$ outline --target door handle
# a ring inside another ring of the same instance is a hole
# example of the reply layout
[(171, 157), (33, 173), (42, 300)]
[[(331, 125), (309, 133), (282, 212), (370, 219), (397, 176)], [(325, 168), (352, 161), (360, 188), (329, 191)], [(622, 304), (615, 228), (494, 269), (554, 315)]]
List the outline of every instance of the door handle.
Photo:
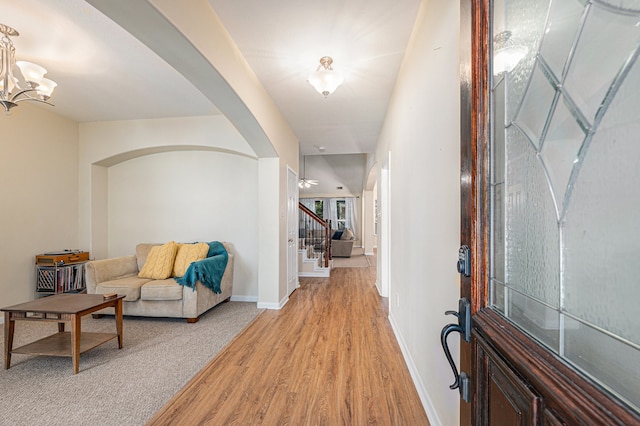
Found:
[(470, 342), (471, 336), (471, 310), (469, 302), (466, 298), (459, 299), (459, 307), (458, 311), (446, 311), (444, 315), (455, 315), (458, 319), (458, 324), (448, 324), (441, 330), (441, 344), (446, 357), (452, 369), (454, 376), (454, 383), (448, 387), (453, 390), (458, 388), (461, 396), (465, 402), (470, 402), (470, 389), (471, 381), (469, 376), (464, 372), (458, 373), (458, 369), (451, 355), (448, 345), (447, 338), (449, 334), (455, 331), (461, 334), (464, 338), (466, 342)]

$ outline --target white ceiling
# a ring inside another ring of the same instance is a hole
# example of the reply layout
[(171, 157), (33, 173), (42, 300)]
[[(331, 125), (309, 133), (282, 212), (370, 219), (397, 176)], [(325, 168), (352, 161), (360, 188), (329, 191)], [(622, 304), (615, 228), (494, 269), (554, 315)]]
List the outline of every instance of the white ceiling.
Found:
[[(373, 153), (395, 81), (421, 0), (329, 0), (319, 1), (285, 0), (272, 1), (256, 0), (208, 0), (244, 56), (300, 140), (300, 155), (321, 155)], [(13, 27), (21, 33), (14, 40), (17, 59), (33, 61), (48, 69), (47, 76), (59, 84), (52, 98), (57, 113), (81, 122), (218, 114), (219, 110), (188, 81), (143, 44), (83, 0), (0, 0), (0, 22)], [(334, 68), (344, 73), (345, 83), (326, 99), (312, 88), (306, 80), (309, 73), (315, 70), (321, 55), (334, 58)], [(360, 156), (352, 156), (354, 167), (360, 167)], [(364, 167), (362, 163), (359, 181), (363, 181)]]
[(0, 22), (17, 30), (21, 35), (12, 38), (16, 51), (16, 59), (34, 62), (45, 67), (48, 71), (46, 76), (58, 83), (51, 100), (55, 105), (55, 112), (79, 122), (138, 119), (215, 114), (219, 114), (218, 109), (188, 81), (140, 42), (83, 0), (0, 0)]
[[(394, 84), (420, 4), (420, 0), (331, 0), (317, 1), (283, 0), (274, 1), (254, 0), (235, 1), (223, 0), (208, 0), (244, 56), (293, 128), (300, 141), (301, 154), (319, 154), (317, 147), (325, 147), (325, 153), (336, 154), (373, 152)], [(316, 69), (322, 56), (330, 56), (334, 59), (333, 68), (343, 71), (345, 83), (326, 99), (315, 91), (306, 80), (310, 72)]]
[(300, 188), (299, 197), (324, 197), (347, 196), (358, 196), (362, 193), (363, 187), (363, 176), (365, 172), (366, 162), (366, 158), (365, 154), (342, 154), (338, 155), (315, 155), (303, 157), (300, 163), (300, 178), (305, 177), (309, 179), (318, 181), (317, 185), (313, 185), (309, 188)]

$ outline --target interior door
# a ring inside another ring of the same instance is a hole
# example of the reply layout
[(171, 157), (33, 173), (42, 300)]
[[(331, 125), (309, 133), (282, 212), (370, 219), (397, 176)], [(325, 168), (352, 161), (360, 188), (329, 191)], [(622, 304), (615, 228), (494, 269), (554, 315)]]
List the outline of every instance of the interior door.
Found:
[[(638, 289), (635, 268), (640, 231), (635, 222), (640, 210), (637, 172), (640, 168), (640, 148), (636, 142), (639, 123), (640, 65), (635, 65), (640, 54), (640, 11), (637, 2), (588, 0), (461, 0), (461, 245), (469, 247), (470, 265), (467, 269), (461, 253), (461, 296), (470, 302), (472, 317), (469, 343), (461, 339), (460, 375), (456, 383), (461, 390), (461, 424), (503, 425), (580, 424), (627, 425), (640, 423), (640, 336), (630, 313), (637, 312)], [(520, 59), (497, 63), (502, 48), (523, 52)], [(464, 335), (465, 317), (460, 313), (458, 330)]]
[(288, 240), (287, 251), (287, 294), (289, 295), (298, 287), (298, 213), (299, 215), (298, 201), (299, 197), (298, 192), (298, 181), (296, 173), (292, 170), (288, 168), (288, 182), (287, 189), (288, 193), (287, 210), (287, 236)]

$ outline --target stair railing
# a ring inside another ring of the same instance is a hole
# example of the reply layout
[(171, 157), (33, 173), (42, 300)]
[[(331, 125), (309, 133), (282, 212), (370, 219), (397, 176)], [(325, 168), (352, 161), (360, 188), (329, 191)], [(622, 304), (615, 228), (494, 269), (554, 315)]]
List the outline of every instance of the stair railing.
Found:
[(307, 249), (311, 248), (316, 253), (321, 252), (321, 261), (324, 267), (329, 267), (329, 263), (331, 259), (331, 221), (323, 219), (301, 203), (299, 203), (299, 237), (303, 246)]

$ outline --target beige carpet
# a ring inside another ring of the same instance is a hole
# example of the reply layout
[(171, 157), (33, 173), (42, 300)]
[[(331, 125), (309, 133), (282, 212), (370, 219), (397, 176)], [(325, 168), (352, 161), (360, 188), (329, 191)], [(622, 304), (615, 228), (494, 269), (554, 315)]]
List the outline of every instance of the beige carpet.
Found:
[[(63, 358), (13, 354), (10, 370), (0, 370), (0, 425), (142, 425), (149, 419), (234, 337), (261, 312), (254, 303), (230, 302), (218, 306), (203, 315), (197, 324), (188, 324), (185, 320), (124, 317), (124, 348), (118, 351), (115, 339), (82, 355), (80, 361), (80, 374), (74, 375), (70, 358)], [(58, 331), (54, 323), (16, 322), (14, 348)], [(109, 332), (116, 331), (113, 316), (96, 320), (87, 315), (82, 321), (83, 331)], [(0, 335), (4, 342), (3, 327), (0, 327)]]
[(372, 256), (365, 256), (363, 248), (357, 247), (353, 247), (351, 258), (347, 258), (333, 257), (333, 268), (358, 267), (368, 267), (372, 265), (372, 264), (369, 258)]

